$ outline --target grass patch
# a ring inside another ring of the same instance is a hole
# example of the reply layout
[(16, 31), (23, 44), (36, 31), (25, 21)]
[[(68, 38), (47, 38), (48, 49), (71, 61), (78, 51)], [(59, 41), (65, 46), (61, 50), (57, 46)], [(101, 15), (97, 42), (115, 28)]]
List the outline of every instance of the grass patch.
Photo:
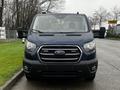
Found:
[(17, 41), (14, 39), (10, 39), (4, 40), (0, 39), (0, 44), (9, 43)]
[(11, 78), (16, 72), (20, 70), (22, 66), (23, 55), (24, 51), (23, 53), (24, 49), (24, 45), (20, 42), (22, 41), (13, 41), (15, 42), (11, 41), (13, 42), (8, 42), (2, 43), (4, 42), (0, 43), (0, 85), (1, 87), (4, 83), (5, 85), (5, 82)]

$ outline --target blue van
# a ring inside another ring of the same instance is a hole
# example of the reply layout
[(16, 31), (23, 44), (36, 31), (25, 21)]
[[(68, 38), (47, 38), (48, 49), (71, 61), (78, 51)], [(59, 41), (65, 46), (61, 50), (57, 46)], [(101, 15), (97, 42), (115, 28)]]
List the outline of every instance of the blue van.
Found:
[(91, 30), (88, 19), (85, 14), (61, 14), (57, 13), (59, 14), (37, 14), (34, 18), (33, 20), (27, 36), (25, 50), (25, 55), (23, 63), (23, 67), (25, 75), (27, 79), (27, 80), (31, 80), (35, 78), (36, 77), (83, 77), (87, 80), (91, 80), (91, 82), (95, 78), (98, 65), (98, 61), (96, 57), (96, 46), (92, 31)]

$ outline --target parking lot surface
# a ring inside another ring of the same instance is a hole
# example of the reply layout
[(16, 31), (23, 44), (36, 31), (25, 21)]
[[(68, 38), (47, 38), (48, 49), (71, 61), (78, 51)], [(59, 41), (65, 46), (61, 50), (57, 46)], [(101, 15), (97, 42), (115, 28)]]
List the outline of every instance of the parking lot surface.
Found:
[(62, 79), (57, 80), (53, 79), (44, 80), (40, 80), (28, 82), (25, 77), (25, 76), (20, 79), (15, 85), (12, 89), (13, 90), (120, 90), (120, 41), (108, 40), (100, 39), (96, 39), (97, 49), (97, 56), (99, 61), (99, 65), (96, 77), (94, 81), (93, 82), (89, 82), (84, 80), (76, 79), (66, 79), (60, 80)]

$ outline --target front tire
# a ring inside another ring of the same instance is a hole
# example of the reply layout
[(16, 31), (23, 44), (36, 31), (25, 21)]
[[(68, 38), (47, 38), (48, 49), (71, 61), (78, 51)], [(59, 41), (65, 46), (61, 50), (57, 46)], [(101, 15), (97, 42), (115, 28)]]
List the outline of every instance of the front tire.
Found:
[(87, 75), (85, 79), (88, 81), (93, 81), (95, 79), (96, 75), (96, 73), (92, 74), (91, 73), (88, 77)]
[(34, 78), (31, 74), (27, 74), (25, 73), (26, 78), (29, 82), (30, 81), (34, 80)]

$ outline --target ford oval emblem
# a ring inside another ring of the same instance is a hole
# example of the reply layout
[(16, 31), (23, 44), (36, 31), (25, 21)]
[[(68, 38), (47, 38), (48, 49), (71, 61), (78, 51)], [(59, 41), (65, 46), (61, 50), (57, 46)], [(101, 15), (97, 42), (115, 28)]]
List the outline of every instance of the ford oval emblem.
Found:
[(58, 50), (53, 53), (56, 55), (65, 55), (65, 51), (61, 50)]

